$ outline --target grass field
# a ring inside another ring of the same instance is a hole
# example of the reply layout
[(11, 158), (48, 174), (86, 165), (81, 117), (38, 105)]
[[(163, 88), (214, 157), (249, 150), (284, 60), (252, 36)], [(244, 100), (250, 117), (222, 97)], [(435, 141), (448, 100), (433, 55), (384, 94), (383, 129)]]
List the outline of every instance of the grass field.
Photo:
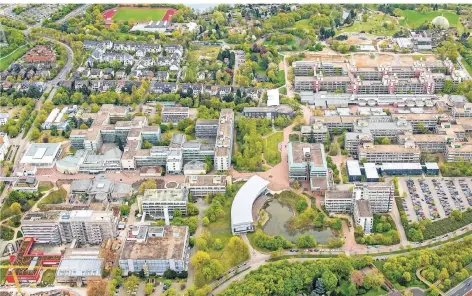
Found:
[(337, 35), (347, 32), (361, 32), (361, 31), (381, 36), (391, 36), (400, 29), (396, 25), (394, 29), (390, 30), (384, 27), (383, 24), (387, 22), (391, 22), (396, 23), (396, 20), (392, 17), (388, 15), (376, 14), (370, 16), (366, 22), (360, 21), (356, 21), (353, 25), (346, 27), (341, 28)]
[(131, 20), (138, 21), (155, 20), (153, 21), (161, 20), (167, 12), (167, 9), (151, 8), (120, 8), (113, 17), (113, 21), (127, 21)]
[[(283, 134), (282, 132), (278, 132), (273, 134), (266, 139), (266, 141), (264, 149), (264, 155), (268, 164), (272, 166), (276, 165), (277, 164), (281, 161), (281, 154), (279, 150), (278, 149), (278, 144), (283, 141)], [(268, 158), (269, 154), (270, 152), (270, 158), (269, 156)]]
[(310, 20), (308, 19), (303, 19), (301, 20), (300, 20), (296, 22), (294, 27), (296, 28), (305, 29), (313, 29), (313, 27), (309, 24)]
[(9, 55), (5, 57), (0, 59), (0, 71), (4, 71), (6, 69), (15, 61), (21, 57), (28, 51), (29, 47), (28, 46), (24, 46), (17, 49)]
[(407, 26), (412, 29), (416, 28), (425, 23), (426, 22), (430, 22), (437, 16), (444, 16), (449, 22), (450, 26), (458, 28), (460, 34), (463, 30), (463, 25), (459, 22), (459, 18), (456, 13), (452, 11), (444, 10), (431, 11), (427, 13), (421, 13), (417, 11), (413, 10), (403, 10), (403, 19), (400, 23), (405, 26)]

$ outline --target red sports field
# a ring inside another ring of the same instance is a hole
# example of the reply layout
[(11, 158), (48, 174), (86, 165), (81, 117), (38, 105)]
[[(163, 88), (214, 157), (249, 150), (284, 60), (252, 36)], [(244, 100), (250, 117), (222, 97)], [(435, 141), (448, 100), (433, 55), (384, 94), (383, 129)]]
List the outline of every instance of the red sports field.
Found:
[(126, 21), (133, 20), (137, 22), (148, 21), (148, 20), (157, 21), (170, 21), (176, 10), (168, 8), (136, 7), (116, 7), (105, 11), (101, 13), (107, 25), (111, 24), (115, 21)]

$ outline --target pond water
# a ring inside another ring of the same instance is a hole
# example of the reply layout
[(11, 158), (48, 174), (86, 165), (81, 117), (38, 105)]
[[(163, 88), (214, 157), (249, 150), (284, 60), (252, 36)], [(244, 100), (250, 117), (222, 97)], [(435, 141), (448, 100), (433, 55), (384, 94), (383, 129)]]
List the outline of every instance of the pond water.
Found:
[(286, 222), (294, 215), (292, 210), (290, 206), (283, 204), (276, 200), (271, 200), (265, 208), (270, 217), (269, 219), (263, 227), (264, 232), (270, 235), (280, 235), (289, 240), (294, 242), (299, 235), (305, 234), (309, 234), (316, 238), (317, 243), (326, 244), (328, 243), (328, 238), (334, 238), (335, 236), (330, 229), (311, 229), (306, 231), (293, 233), (288, 231), (288, 230), (285, 226)]

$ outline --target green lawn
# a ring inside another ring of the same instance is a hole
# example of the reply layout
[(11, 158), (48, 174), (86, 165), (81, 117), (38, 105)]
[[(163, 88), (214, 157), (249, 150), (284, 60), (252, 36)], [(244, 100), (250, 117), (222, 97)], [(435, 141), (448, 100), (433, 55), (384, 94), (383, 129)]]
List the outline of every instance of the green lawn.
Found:
[(472, 66), (464, 59), (460, 60), (462, 61), (462, 63), (469, 74), (470, 75), (472, 75)]
[(29, 47), (30, 46), (25, 46), (17, 49), (11, 54), (10, 55), (0, 59), (0, 71), (3, 71), (8, 68), (8, 66), (21, 57), (28, 51)]
[(283, 134), (282, 132), (278, 132), (273, 134), (266, 139), (266, 142), (264, 148), (264, 155), (266, 160), (269, 165), (273, 166), (277, 164), (281, 161), (281, 154), (279, 150), (278, 149), (278, 144), (283, 141)]
[(50, 193), (49, 194), (49, 195), (44, 198), (38, 203), (38, 207), (42, 206), (40, 205), (53, 204), (58, 204), (62, 203), (66, 201), (67, 193), (67, 191), (63, 188), (62, 187), (57, 190)]
[(401, 22), (402, 25), (405, 25), (412, 29), (416, 28), (425, 23), (426, 22), (431, 22), (435, 17), (440, 16), (444, 16), (449, 22), (450, 26), (458, 28), (460, 34), (463, 30), (463, 25), (459, 22), (459, 18), (456, 13), (452, 11), (444, 10), (431, 11), (427, 13), (421, 13), (417, 11), (413, 10), (403, 10), (403, 18), (404, 18)]
[(154, 21), (158, 21), (162, 19), (166, 13), (168, 9), (156, 8), (120, 8), (113, 17), (113, 21), (128, 21), (132, 19), (136, 21), (145, 21), (151, 19)]
[(303, 19), (301, 20), (300, 20), (296, 22), (294, 27), (296, 28), (305, 29), (313, 29), (313, 27), (309, 24), (310, 20), (308, 19)]
[(391, 22), (396, 23), (396, 19), (388, 15), (376, 14), (370, 16), (366, 22), (360, 21), (356, 21), (353, 25), (346, 27), (341, 28), (337, 35), (347, 32), (359, 32), (363, 31), (367, 33), (378, 35), (392, 36), (396, 32), (400, 29), (397, 24), (393, 29), (389, 30), (382, 25), (387, 22)]
[(53, 270), (46, 270), (43, 274), (41, 280), (41, 284), (45, 285), (49, 285), (54, 283), (55, 277), (55, 271)]

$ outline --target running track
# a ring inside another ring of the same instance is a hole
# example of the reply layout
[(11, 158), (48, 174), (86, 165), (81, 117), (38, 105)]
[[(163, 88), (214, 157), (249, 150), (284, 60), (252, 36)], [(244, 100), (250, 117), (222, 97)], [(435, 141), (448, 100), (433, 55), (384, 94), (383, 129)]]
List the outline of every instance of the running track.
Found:
[[(110, 9), (103, 12), (102, 11), (102, 15), (107, 25), (108, 25), (114, 22), (113, 21), (112, 19), (113, 17), (116, 13), (118, 9), (123, 8), (127, 8), (125, 7), (117, 7)], [(176, 12), (176, 10), (174, 9), (167, 9), (166, 14), (163, 16), (162, 21), (170, 21), (172, 17)]]

